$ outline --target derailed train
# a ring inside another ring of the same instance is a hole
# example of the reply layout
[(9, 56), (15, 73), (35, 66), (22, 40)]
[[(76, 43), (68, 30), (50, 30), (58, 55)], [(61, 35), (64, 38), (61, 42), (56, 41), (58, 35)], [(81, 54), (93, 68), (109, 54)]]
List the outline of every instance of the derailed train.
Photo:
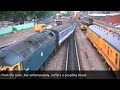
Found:
[(0, 49), (0, 71), (19, 71), (23, 70), (24, 71), (28, 71), (33, 70), (31, 71), (36, 71), (42, 68), (45, 63), (50, 55), (55, 52), (58, 47), (73, 33), (76, 27), (76, 24), (71, 24), (69, 23), (64, 27), (59, 26), (51, 30), (43, 30), (43, 31), (36, 34), (30, 37), (23, 41), (19, 42), (15, 44), (2, 49), (1, 51)]
[(113, 72), (114, 70), (116, 74), (119, 78), (120, 76), (119, 74), (120, 70), (120, 36), (112, 32), (108, 31), (105, 29), (99, 26), (95, 25), (90, 25), (88, 29), (87, 30), (87, 34), (86, 34), (89, 39), (97, 49), (98, 51), (102, 56), (110, 67), (111, 70), (112, 68)]

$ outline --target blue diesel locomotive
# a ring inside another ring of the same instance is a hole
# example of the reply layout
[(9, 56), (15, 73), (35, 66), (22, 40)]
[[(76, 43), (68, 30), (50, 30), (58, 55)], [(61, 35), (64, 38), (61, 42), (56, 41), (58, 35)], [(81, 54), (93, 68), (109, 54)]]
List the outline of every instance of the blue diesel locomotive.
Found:
[(54, 52), (74, 31), (76, 27), (76, 24), (70, 24), (70, 23), (65, 26), (67, 27), (61, 28), (55, 28), (52, 30), (45, 30), (34, 35), (30, 37), (23, 41), (19, 42), (15, 44), (2, 49), (1, 51), (0, 49), (0, 71), (22, 71), (20, 70), (29, 71), (36, 71), (40, 69), (41, 69), (44, 64), (48, 59), (49, 56)]

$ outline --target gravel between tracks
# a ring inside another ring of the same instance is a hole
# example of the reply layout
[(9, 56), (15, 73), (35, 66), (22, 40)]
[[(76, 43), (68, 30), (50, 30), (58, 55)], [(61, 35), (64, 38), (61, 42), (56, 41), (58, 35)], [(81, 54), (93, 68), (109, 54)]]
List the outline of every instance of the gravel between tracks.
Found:
[(81, 65), (81, 70), (94, 70), (92, 69), (97, 70), (108, 70), (108, 69), (104, 63), (104, 62), (100, 57), (96, 50), (92, 47), (91, 43), (88, 41), (86, 37), (79, 28), (78, 26), (77, 29), (75, 33), (75, 34), (77, 41), (78, 46), (79, 50), (78, 48), (80, 59), (81, 57), (80, 61)]
[(64, 71), (65, 69), (65, 63), (66, 61), (65, 60), (67, 48), (66, 49), (66, 43), (64, 43), (65, 45), (63, 45), (60, 49), (55, 55), (48, 63), (44, 69), (44, 70), (49, 71)]

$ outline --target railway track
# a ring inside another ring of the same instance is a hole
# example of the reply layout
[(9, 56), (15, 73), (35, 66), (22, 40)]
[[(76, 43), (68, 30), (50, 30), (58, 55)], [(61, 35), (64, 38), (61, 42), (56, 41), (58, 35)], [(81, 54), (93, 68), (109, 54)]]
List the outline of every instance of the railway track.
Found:
[(69, 39), (68, 47), (67, 52), (66, 65), (66, 71), (80, 71), (80, 66), (78, 54), (77, 49), (76, 42), (74, 36), (75, 35), (71, 35)]
[[(78, 37), (74, 38), (74, 34), (69, 37), (66, 41), (66, 44), (62, 46), (64, 46), (64, 48), (61, 48), (59, 53), (53, 58), (52, 59), (54, 60), (50, 60), (50, 61), (46, 69), (44, 70), (49, 70), (62, 71), (64, 72), (54, 72), (61, 75), (63, 75), (60, 73), (63, 73), (65, 77), (60, 77), (58, 78), (73, 79), (102, 79), (106, 78), (110, 79), (114, 77), (108, 72), (109, 73), (105, 72), (99, 73), (101, 71), (98, 70), (106, 70), (106, 69), (103, 64), (105, 63), (101, 63), (101, 60), (99, 60), (99, 57), (94, 55), (93, 52), (97, 54), (94, 50), (90, 49), (91, 48), (92, 48), (89, 42), (88, 44), (86, 40), (84, 33), (83, 36), (82, 33), (77, 33), (80, 31), (78, 30), (79, 31), (75, 34), (78, 36), (82, 36), (79, 38)], [(99, 75), (97, 74), (102, 74), (100, 75), (98, 76), (100, 77), (96, 77)], [(110, 74), (110, 77), (107, 77), (107, 75), (109, 76)], [(82, 39), (83, 38), (82, 42), (80, 39)], [(94, 68), (95, 66), (95, 70), (94, 72)], [(85, 54), (84, 52), (85, 49)], [(79, 41), (81, 42), (78, 42)]]
[(69, 37), (67, 50), (66, 61), (66, 67), (65, 65), (66, 69), (65, 67), (66, 74), (67, 72), (66, 77), (64, 78), (68, 79), (70, 77), (67, 77), (67, 74), (69, 75), (73, 75), (72, 79), (85, 79), (86, 77), (85, 73), (82, 71), (81, 70), (80, 59), (78, 54), (78, 50), (75, 37), (74, 38), (74, 34), (73, 34)]
[[(98, 78), (112, 79), (117, 79), (117, 78), (113, 71), (108, 69), (110, 68), (109, 67), (105, 60), (103, 60), (103, 57), (98, 53), (97, 49), (93, 46), (92, 42), (88, 39), (87, 38), (88, 43), (92, 49), (90, 49), (94, 51), (95, 54), (96, 52), (97, 57), (98, 57), (102, 60), (100, 61), (104, 63), (103, 66), (105, 66), (107, 70), (104, 70), (104, 68), (101, 72), (103, 73), (101, 74), (103, 77), (98, 76), (100, 77)], [(96, 69), (92, 67), (94, 67), (90, 61), (88, 60), (88, 63), (90, 67), (92, 72), (85, 72), (88, 73), (88, 76), (91, 76), (89, 78), (93, 77), (91, 78), (93, 78), (97, 79), (91, 75), (90, 74), (94, 73), (96, 75), (101, 73), (100, 72), (99, 70), (94, 70)], [(86, 35), (87, 31), (85, 30), (86, 31), (82, 30), (81, 30), (84, 36), (86, 37)], [(86, 51), (85, 54), (86, 58), (89, 59), (89, 55)], [(96, 63), (96, 65), (97, 65), (97, 64)], [(94, 72), (94, 71), (95, 71), (96, 72)]]

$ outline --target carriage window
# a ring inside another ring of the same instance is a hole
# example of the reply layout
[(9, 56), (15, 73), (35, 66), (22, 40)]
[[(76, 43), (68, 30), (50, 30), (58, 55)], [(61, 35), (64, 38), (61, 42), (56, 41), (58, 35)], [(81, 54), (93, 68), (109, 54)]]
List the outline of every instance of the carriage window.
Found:
[(109, 55), (109, 47), (108, 45), (108, 50), (107, 54)]
[(115, 65), (116, 64), (117, 66), (118, 58), (118, 53), (116, 53)]
[(110, 51), (110, 56), (112, 56), (112, 48)]
[(106, 43), (105, 45), (105, 50), (106, 48)]

